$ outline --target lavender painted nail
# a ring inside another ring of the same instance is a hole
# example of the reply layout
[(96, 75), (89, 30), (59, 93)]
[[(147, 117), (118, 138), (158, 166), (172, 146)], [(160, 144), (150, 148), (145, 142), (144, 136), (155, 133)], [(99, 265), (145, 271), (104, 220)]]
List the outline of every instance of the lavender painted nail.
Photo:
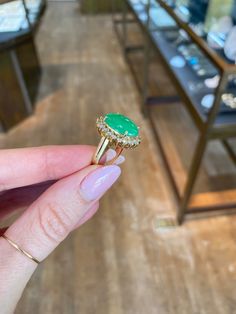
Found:
[(110, 150), (109, 148), (105, 155), (105, 162), (107, 162), (113, 159), (116, 155), (116, 154), (115, 150), (110, 148)]
[(120, 155), (117, 159), (114, 164), (119, 165), (121, 164), (125, 161), (125, 157), (122, 155)]
[(81, 183), (80, 188), (80, 192), (83, 198), (87, 201), (91, 201), (99, 199), (113, 184), (118, 178), (120, 175), (121, 171), (119, 167), (115, 165), (110, 165), (112, 166), (104, 166), (99, 168), (87, 175)]
[[(115, 150), (110, 148), (107, 152), (105, 156), (105, 162), (109, 162), (111, 160), (116, 156), (116, 152)], [(125, 157), (122, 155), (121, 155), (115, 160), (114, 164), (117, 165), (118, 165), (124, 162), (125, 161)]]

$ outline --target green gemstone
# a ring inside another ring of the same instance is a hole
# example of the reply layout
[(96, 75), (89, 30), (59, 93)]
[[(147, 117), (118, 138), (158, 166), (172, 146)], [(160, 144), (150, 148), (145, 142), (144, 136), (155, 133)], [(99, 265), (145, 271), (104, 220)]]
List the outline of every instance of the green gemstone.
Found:
[(138, 136), (139, 131), (138, 128), (134, 122), (127, 117), (121, 114), (117, 113), (110, 113), (106, 115), (104, 120), (107, 125), (112, 129), (122, 135), (126, 135), (131, 137), (135, 137)]

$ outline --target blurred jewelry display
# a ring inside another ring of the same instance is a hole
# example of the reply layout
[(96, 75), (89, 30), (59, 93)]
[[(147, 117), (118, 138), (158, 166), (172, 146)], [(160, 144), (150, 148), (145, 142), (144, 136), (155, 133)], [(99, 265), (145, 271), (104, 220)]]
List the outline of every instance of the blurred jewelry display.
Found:
[(215, 96), (212, 94), (208, 94), (204, 96), (201, 101), (201, 104), (204, 108), (209, 110), (212, 106), (214, 102)]
[(190, 38), (189, 37), (189, 36), (186, 31), (182, 30), (184, 29), (179, 29), (181, 30), (178, 30), (178, 36), (175, 40), (174, 43), (176, 46), (181, 44), (188, 43), (189, 43)]
[(219, 83), (220, 77), (219, 75), (214, 75), (216, 76), (205, 79), (204, 84), (205, 82), (206, 87), (211, 88), (215, 88), (217, 87)]
[(173, 30), (168, 30), (164, 32), (163, 33), (165, 37), (165, 39), (166, 39), (170, 42), (172, 42), (177, 43), (175, 42), (179, 40), (179, 30), (175, 30), (175, 29)]
[(165, 10), (159, 7), (154, 7), (150, 9), (150, 18), (155, 25), (159, 27), (172, 27), (176, 26), (176, 24), (175, 22)]
[(179, 52), (183, 55), (188, 64), (194, 71), (197, 75), (197, 76), (204, 77), (209, 77), (217, 75), (218, 73), (216, 69), (213, 65), (205, 56), (195, 44), (184, 44), (182, 45), (181, 45), (177, 48)]
[(165, 3), (170, 6), (173, 7), (175, 7), (176, 0), (165, 0)]
[(205, 35), (204, 28), (204, 24), (202, 23), (194, 24), (190, 23), (189, 25), (190, 27), (198, 36), (203, 37)]
[(228, 93), (226, 93), (222, 95), (222, 100), (226, 106), (227, 106), (233, 109), (236, 109), (236, 96), (234, 94)]
[(229, 76), (228, 81), (229, 79), (229, 84), (235, 88), (236, 86), (236, 75), (232, 75), (234, 74), (230, 75)]
[(219, 19), (214, 21), (208, 33), (207, 37), (207, 41), (210, 47), (214, 49), (223, 49), (225, 42), (227, 36), (233, 26), (232, 18), (229, 16), (223, 16), (223, 17)]
[[(206, 78), (208, 79), (205, 79), (204, 83), (206, 87), (214, 89), (215, 87), (216, 89), (218, 85), (220, 80), (220, 76), (219, 75), (215, 75), (217, 76)], [(236, 86), (236, 76), (234, 75), (229, 75), (228, 80), (228, 87), (233, 88), (235, 88)]]
[(227, 58), (230, 60), (235, 62), (236, 60), (236, 26), (234, 26), (229, 33), (224, 46), (224, 52)]
[(193, 81), (188, 81), (187, 85), (188, 89), (192, 92), (191, 93), (195, 94), (201, 92), (205, 87), (203, 81), (197, 81), (199, 82)]
[[(233, 108), (233, 110), (236, 109), (236, 97), (234, 94), (228, 93), (226, 93), (222, 95), (222, 99), (223, 103), (220, 109), (220, 112), (230, 112)], [(208, 94), (204, 96), (201, 101), (201, 106), (208, 111), (212, 106), (214, 102), (215, 97), (214, 94)]]
[(188, 23), (188, 22), (190, 18), (190, 13), (188, 8), (186, 7), (188, 6), (182, 5), (178, 5), (174, 10), (175, 12), (179, 17), (180, 18), (185, 22)]
[(184, 67), (186, 63), (185, 59), (181, 56), (177, 56), (179, 55), (175, 56), (170, 60), (170, 63), (173, 67), (178, 68), (182, 68)]

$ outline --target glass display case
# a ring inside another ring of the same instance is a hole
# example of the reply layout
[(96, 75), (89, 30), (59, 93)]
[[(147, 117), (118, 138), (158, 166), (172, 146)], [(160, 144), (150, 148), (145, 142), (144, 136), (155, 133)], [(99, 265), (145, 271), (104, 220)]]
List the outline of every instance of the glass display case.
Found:
[[(190, 208), (189, 205), (195, 182), (208, 141), (212, 139), (220, 139), (222, 143), (234, 162), (236, 161), (236, 157), (233, 150), (229, 144), (228, 139), (236, 135), (236, 1), (232, 0), (221, 2), (214, 0), (209, 1), (205, 0), (196, 1), (192, 0), (125, 0), (121, 19), (114, 16), (114, 24), (127, 59), (132, 69), (131, 54), (138, 49), (142, 50), (143, 56), (143, 69), (142, 80), (139, 86), (142, 96), (142, 110), (147, 117), (149, 117), (162, 152), (179, 204), (177, 219), (181, 223), (187, 214), (211, 212), (213, 210), (231, 209), (236, 207), (236, 189), (235, 192), (235, 200), (226, 201), (226, 203), (202, 205)], [(185, 187), (180, 192), (175, 179), (171, 171), (171, 161), (166, 159), (161, 139), (156, 129), (154, 118), (149, 108), (155, 104), (179, 101), (179, 97), (197, 127), (199, 131), (199, 136), (186, 177)], [(172, 97), (149, 97), (149, 80), (150, 62), (153, 50), (157, 53), (178, 93)], [(144, 39), (143, 44), (136, 47), (129, 44), (127, 36), (129, 24), (135, 22), (140, 28)]]
[(32, 113), (38, 89), (41, 73), (41, 69), (36, 47), (34, 41), (34, 36), (46, 6), (45, 0), (15, 0), (17, 1), (0, 0), (0, 100), (0, 119), (4, 130), (7, 130), (19, 122)]
[(42, 16), (46, 6), (45, 0), (18, 0), (12, 1), (0, 0), (0, 48), (4, 49), (8, 44), (11, 45), (20, 40), (24, 40), (26, 36), (30, 36), (31, 32), (35, 31), (39, 23), (41, 16)]

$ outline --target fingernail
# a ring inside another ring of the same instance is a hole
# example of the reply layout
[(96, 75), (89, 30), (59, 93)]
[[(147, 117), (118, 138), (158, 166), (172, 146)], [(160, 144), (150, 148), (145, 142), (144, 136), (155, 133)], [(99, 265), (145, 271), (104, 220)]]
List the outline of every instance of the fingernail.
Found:
[(105, 162), (108, 162), (113, 159), (116, 155), (116, 154), (115, 150), (110, 148), (110, 150), (109, 148), (105, 155)]
[(117, 159), (114, 164), (119, 165), (121, 164), (125, 161), (125, 157), (122, 155), (120, 155)]
[(81, 196), (87, 201), (91, 201), (99, 199), (114, 183), (118, 178), (120, 175), (121, 171), (119, 167), (115, 165), (110, 165), (112, 166), (104, 166), (99, 168), (87, 175), (81, 183), (80, 188)]
[[(115, 150), (113, 149), (109, 149), (106, 154), (105, 157), (105, 162), (108, 162), (114, 158), (115, 158), (116, 154), (117, 154)], [(120, 155), (114, 163), (116, 165), (118, 165), (124, 162), (125, 161), (125, 157), (122, 155)]]

